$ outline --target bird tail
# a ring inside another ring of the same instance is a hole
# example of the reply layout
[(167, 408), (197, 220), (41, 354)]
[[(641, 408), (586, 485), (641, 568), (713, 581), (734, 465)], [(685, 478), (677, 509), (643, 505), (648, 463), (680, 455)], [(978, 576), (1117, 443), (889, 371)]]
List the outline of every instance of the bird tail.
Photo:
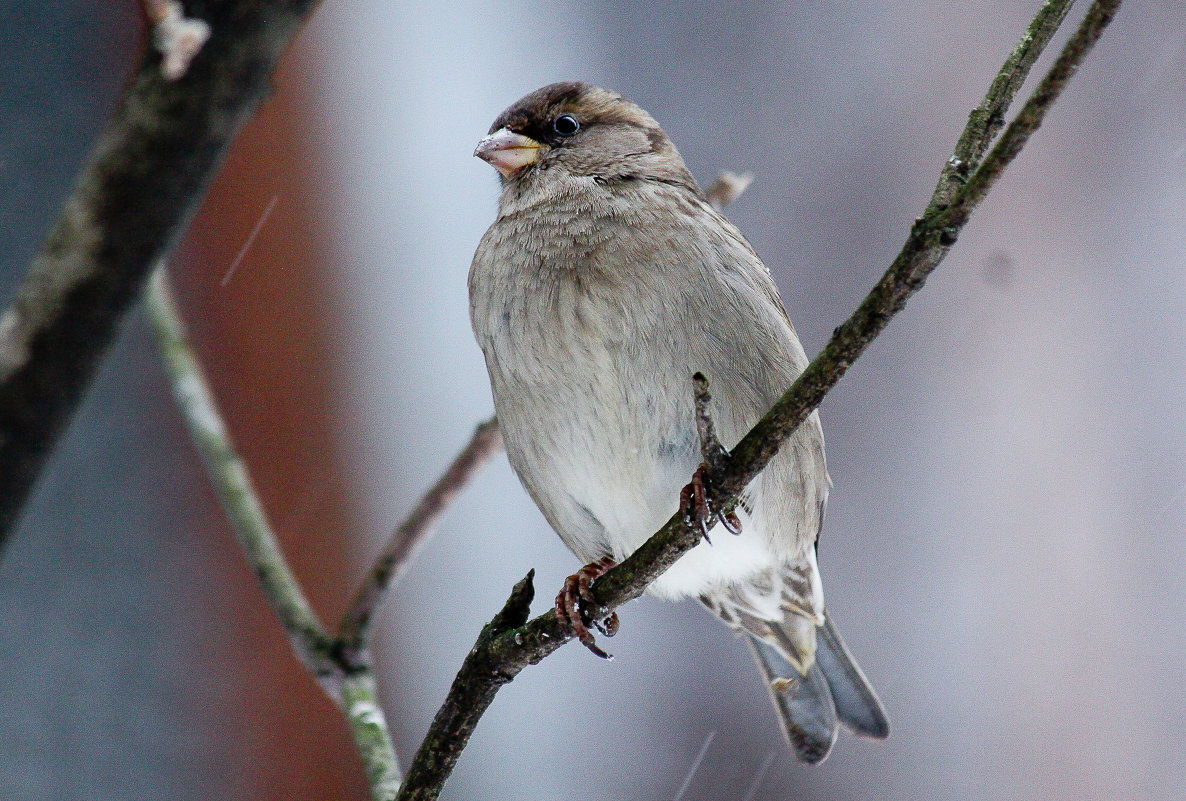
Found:
[[(818, 763), (828, 755), (837, 737), (838, 724), (842, 723), (855, 734), (881, 739), (888, 735), (889, 725), (883, 705), (865, 676), (850, 654), (829, 616), (825, 614), (823, 623), (815, 628), (815, 655), (804, 673), (775, 646), (747, 631), (746, 640), (766, 680), (786, 738), (799, 758), (808, 763)], [(802, 638), (802, 620), (791, 615), (789, 620), (781, 625), (776, 640), (794, 641)]]

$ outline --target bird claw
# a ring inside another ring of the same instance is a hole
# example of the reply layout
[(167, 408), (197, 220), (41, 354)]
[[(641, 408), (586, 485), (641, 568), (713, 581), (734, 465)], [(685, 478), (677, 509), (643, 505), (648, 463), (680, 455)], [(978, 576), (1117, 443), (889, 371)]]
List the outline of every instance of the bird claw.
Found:
[(699, 530), (704, 540), (710, 544), (709, 532), (718, 523), (728, 532), (736, 536), (742, 534), (742, 526), (739, 518), (734, 512), (722, 513), (720, 509), (715, 509), (709, 500), (708, 487), (711, 482), (708, 466), (702, 463), (693, 474), (691, 482), (681, 490), (681, 508), (686, 524)]
[(611, 558), (605, 557), (600, 560), (586, 565), (565, 580), (563, 587), (556, 599), (555, 610), (562, 626), (595, 655), (604, 659), (613, 659), (611, 655), (597, 645), (594, 636), (588, 627), (590, 623), (605, 636), (613, 637), (619, 629), (619, 618), (615, 611), (606, 616), (586, 623), (587, 614), (582, 607), (597, 605), (590, 590), (594, 582), (617, 564)]
[(742, 526), (739, 517), (735, 512), (731, 512), (719, 517), (720, 524), (732, 535), (737, 536), (742, 533)]

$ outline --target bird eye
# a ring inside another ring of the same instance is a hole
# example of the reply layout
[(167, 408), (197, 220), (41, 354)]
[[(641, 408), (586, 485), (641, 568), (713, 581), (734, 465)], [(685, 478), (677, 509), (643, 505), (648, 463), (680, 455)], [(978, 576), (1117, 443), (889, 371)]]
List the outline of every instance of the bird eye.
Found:
[(580, 130), (580, 124), (577, 119), (570, 115), (561, 115), (554, 120), (552, 126), (554, 132), (558, 135), (565, 137), (572, 136)]

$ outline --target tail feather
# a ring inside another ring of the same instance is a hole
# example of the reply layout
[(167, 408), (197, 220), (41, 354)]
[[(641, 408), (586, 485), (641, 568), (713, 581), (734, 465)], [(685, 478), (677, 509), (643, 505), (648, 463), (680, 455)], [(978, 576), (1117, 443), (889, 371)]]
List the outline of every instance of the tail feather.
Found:
[(874, 689), (847, 649), (830, 616), (826, 616), (824, 624), (817, 629), (817, 644), (816, 663), (826, 676), (839, 720), (855, 733), (877, 739), (885, 739), (889, 733), (889, 721), (884, 708)]
[(818, 665), (812, 665), (805, 676), (800, 676), (791, 664), (778, 650), (752, 635), (747, 635), (746, 639), (766, 681), (773, 702), (778, 712), (783, 734), (800, 760), (812, 764), (820, 762), (828, 755), (836, 739), (838, 730), (837, 715), (826, 679)]
[[(784, 735), (799, 758), (807, 763), (817, 763), (826, 758), (836, 740), (839, 722), (859, 735), (882, 739), (888, 735), (888, 718), (876, 693), (849, 653), (831, 620), (828, 616), (816, 630), (817, 649), (813, 661), (805, 674), (774, 645), (748, 632), (746, 639), (764, 677), (779, 715)], [(787, 621), (792, 628), (796, 621)]]
[(787, 740), (799, 758), (811, 764), (824, 760), (833, 746), (840, 722), (857, 734), (881, 739), (888, 735), (888, 719), (879, 698), (845, 646), (826, 610), (814, 550), (810, 550), (806, 556), (740, 582), (701, 596), (701, 602), (745, 637), (771, 692)]

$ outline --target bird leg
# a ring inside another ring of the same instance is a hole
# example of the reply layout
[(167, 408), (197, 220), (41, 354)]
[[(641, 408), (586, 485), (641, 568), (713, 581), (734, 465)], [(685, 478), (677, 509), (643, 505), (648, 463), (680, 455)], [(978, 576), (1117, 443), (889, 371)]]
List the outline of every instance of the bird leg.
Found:
[(711, 483), (708, 464), (702, 463), (693, 474), (691, 482), (682, 489), (680, 509), (686, 524), (699, 530), (704, 540), (710, 544), (709, 532), (718, 523), (731, 534), (738, 535), (742, 532), (741, 521), (734, 512), (722, 514), (720, 510), (714, 508), (709, 499), (710, 495), (708, 487)]
[[(556, 613), (563, 627), (577, 637), (580, 642), (594, 654), (605, 659), (612, 659), (611, 655), (597, 645), (586, 621), (587, 614), (581, 605), (595, 606), (596, 602), (591, 593), (591, 588), (594, 582), (617, 564), (611, 558), (605, 557), (600, 560), (586, 565), (565, 580), (563, 587), (556, 599), (555, 606)], [(613, 637), (619, 629), (619, 619), (615, 611), (606, 616), (589, 622), (606, 637)]]
[(727, 468), (732, 458), (717, 436), (709, 407), (711, 400), (707, 379), (701, 372), (693, 374), (694, 398), (697, 429), (704, 461), (693, 475), (691, 483), (681, 491), (681, 510), (688, 525), (699, 529), (706, 542), (712, 543), (708, 535), (712, 527), (719, 523), (725, 530), (734, 535), (740, 535), (742, 528), (738, 516), (732, 512), (722, 514), (720, 509), (713, 509), (710, 501), (712, 480)]

